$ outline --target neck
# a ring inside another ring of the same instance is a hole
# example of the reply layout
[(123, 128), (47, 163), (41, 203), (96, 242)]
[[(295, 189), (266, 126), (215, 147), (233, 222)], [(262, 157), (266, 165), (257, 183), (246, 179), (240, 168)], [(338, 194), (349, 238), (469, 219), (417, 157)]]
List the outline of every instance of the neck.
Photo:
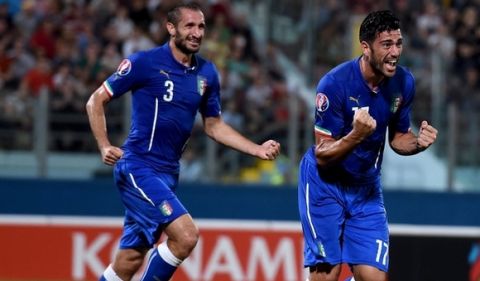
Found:
[(384, 75), (380, 73), (376, 73), (376, 72), (368, 62), (364, 55), (362, 56), (360, 60), (360, 68), (362, 75), (366, 82), (368, 86), (372, 91), (376, 91), (379, 85), (384, 79)]
[(176, 60), (183, 65), (190, 68), (192, 59), (192, 54), (186, 54), (178, 48), (175, 44), (173, 40), (170, 40), (169, 43), (170, 48), (175, 59)]

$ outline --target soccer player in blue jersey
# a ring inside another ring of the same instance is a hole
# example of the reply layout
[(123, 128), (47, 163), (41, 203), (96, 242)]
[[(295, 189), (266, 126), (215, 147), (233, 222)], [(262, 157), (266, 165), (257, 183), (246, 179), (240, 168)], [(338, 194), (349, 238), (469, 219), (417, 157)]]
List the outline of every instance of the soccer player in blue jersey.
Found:
[[(260, 145), (253, 143), (222, 121), (221, 115), (218, 73), (214, 65), (197, 55), (205, 32), (205, 19), (200, 7), (195, 4), (181, 4), (168, 13), (167, 26), (171, 38), (165, 45), (146, 51), (138, 52), (123, 60), (117, 71), (106, 80), (92, 95), (86, 105), (91, 128), (98, 145), (104, 163), (114, 166), (114, 177), (126, 210), (123, 233), (118, 250), (113, 262), (105, 271), (100, 280), (117, 281), (130, 280), (142, 265), (145, 255), (158, 241), (162, 233), (166, 234), (168, 239), (156, 246), (151, 255), (141, 280), (168, 281), (182, 261), (187, 258), (197, 243), (199, 232), (190, 215), (175, 194), (179, 175), (179, 160), (190, 135), (197, 112), (202, 114), (206, 134), (217, 142), (264, 160), (274, 160), (280, 151), (280, 145), (275, 141), (269, 140)], [(130, 90), (132, 98), (132, 122), (129, 135), (121, 148), (112, 145), (109, 140), (106, 128), (105, 108), (108, 102), (121, 96)]]
[(399, 20), (389, 11), (377, 11), (369, 14), (361, 24), (359, 36), (362, 53), (360, 57), (340, 64), (321, 78), (316, 89), (315, 144), (306, 152), (299, 165), (298, 201), (305, 243), (304, 254), (304, 265), (309, 268), (309, 281), (337, 281), (342, 262), (350, 265), (356, 281), (383, 281), (387, 280), (389, 239), (389, 233), (380, 180), (380, 171), (388, 127), (388, 143), (397, 154), (404, 155), (413, 155), (426, 149), (436, 140), (437, 130), (426, 121), (422, 121), (417, 135), (410, 129), (410, 113), (415, 91), (414, 78), (407, 69), (397, 65), (404, 45)]

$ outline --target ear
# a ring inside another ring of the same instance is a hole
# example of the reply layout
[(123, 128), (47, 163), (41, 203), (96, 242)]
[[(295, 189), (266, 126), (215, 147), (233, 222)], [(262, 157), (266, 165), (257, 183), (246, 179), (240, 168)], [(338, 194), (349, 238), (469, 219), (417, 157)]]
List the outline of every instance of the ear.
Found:
[(176, 33), (176, 29), (175, 27), (172, 23), (168, 22), (167, 21), (166, 27), (168, 32), (171, 37), (175, 37)]
[(360, 46), (361, 46), (362, 54), (365, 56), (370, 56), (370, 45), (365, 41), (361, 41)]

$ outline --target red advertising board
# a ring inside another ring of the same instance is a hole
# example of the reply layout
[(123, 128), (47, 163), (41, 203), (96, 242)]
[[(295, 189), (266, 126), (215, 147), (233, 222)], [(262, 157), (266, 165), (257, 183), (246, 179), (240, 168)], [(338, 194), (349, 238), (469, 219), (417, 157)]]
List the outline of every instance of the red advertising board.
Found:
[[(0, 279), (17, 280), (80, 280), (84, 281), (97, 280), (115, 253), (121, 232), (122, 218), (61, 217), (43, 216), (0, 216), (0, 248), (3, 252), (0, 256)], [(303, 245), (300, 225), (296, 222), (256, 221), (197, 220), (201, 235), (199, 242), (193, 253), (181, 266), (174, 276), (174, 281), (295, 281), (306, 280), (302, 262)], [(348, 270), (345, 266), (340, 280), (346, 276)]]

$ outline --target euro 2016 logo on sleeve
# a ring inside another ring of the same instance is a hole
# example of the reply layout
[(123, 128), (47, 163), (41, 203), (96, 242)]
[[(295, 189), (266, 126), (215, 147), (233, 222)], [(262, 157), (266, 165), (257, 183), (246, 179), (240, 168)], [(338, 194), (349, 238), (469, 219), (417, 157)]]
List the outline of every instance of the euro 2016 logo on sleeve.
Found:
[(328, 109), (329, 105), (329, 100), (327, 96), (325, 94), (321, 93), (317, 93), (316, 98), (316, 110), (319, 112), (324, 112)]
[(117, 70), (116, 74), (119, 76), (125, 76), (129, 74), (131, 70), (131, 61), (128, 59), (124, 59), (120, 64), (117, 69)]
[(159, 207), (160, 210), (164, 216), (169, 216), (173, 213), (173, 209), (169, 203), (166, 200), (162, 202)]

